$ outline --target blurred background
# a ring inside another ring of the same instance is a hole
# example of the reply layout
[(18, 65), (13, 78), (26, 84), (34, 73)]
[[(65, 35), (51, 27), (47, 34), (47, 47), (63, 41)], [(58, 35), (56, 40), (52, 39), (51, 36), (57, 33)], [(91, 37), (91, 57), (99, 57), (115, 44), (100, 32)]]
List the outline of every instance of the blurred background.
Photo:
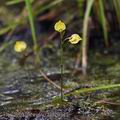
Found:
[[(75, 47), (69, 46), (68, 50), (69, 48), (74, 49), (70, 51), (75, 50), (74, 54), (78, 53), (84, 59), (79, 63), (82, 63), (82, 67), (85, 69), (87, 68), (87, 60), (88, 52), (93, 50), (95, 55), (98, 51), (105, 54), (110, 53), (116, 53), (116, 49), (120, 47), (115, 47), (115, 49), (110, 48), (119, 44), (119, 37), (120, 15), (119, 11), (120, 7), (120, 3), (119, 0), (107, 0), (109, 1), (101, 0), (41, 0), (43, 1), (37, 0), (31, 0), (32, 7), (33, 11), (34, 20), (38, 44), (42, 47), (51, 45), (54, 46), (55, 44), (59, 44), (59, 36), (54, 30), (54, 24), (59, 20), (63, 20), (67, 26), (66, 35), (66, 37), (70, 36), (71, 34), (76, 33), (80, 34), (83, 39), (83, 40), (82, 44), (78, 45)], [(2, 52), (12, 41), (19, 40), (23, 40), (27, 41), (31, 46), (32, 44), (32, 36), (28, 19), (28, 15), (24, 0), (18, 1), (20, 0), (1, 0), (0, 9), (0, 32), (1, 46), (0, 51)], [(86, 70), (83, 71), (86, 73)]]
[[(40, 47), (40, 66), (49, 77), (57, 80), (53, 81), (59, 84), (59, 79), (60, 75), (59, 73), (60, 51), (59, 49), (60, 45), (60, 37), (58, 33), (54, 30), (54, 24), (59, 20), (63, 20), (67, 27), (65, 34), (65, 37), (68, 37), (72, 34), (76, 33), (80, 35), (84, 39), (80, 43), (76, 45), (72, 45), (68, 43), (65, 43), (64, 48), (64, 60), (65, 74), (72, 73), (70, 78), (65, 79), (64, 87), (68, 88), (72, 88), (77, 86), (81, 84), (98, 85), (103, 85), (110, 84), (119, 83), (120, 75), (120, 21), (120, 0), (30, 0), (32, 8), (35, 32), (37, 39), (38, 46)], [(19, 102), (19, 106), (29, 106), (39, 105), (59, 94), (59, 90), (52, 87), (50, 83), (43, 84), (38, 80), (40, 76), (39, 74), (32, 70), (30, 70), (34, 68), (34, 60), (32, 34), (29, 19), (28, 11), (24, 0), (1, 0), (0, 3), (0, 79), (0, 94), (1, 92), (0, 105), (2, 111), (7, 110), (3, 107), (7, 105), (11, 110), (11, 104), (14, 110)], [(25, 55), (16, 53), (14, 50), (14, 43), (19, 40), (24, 40), (28, 45)], [(119, 89), (117, 89), (109, 95), (104, 95), (100, 98), (107, 96), (111, 100), (115, 100), (120, 103), (120, 99)], [(119, 116), (119, 107), (116, 111), (116, 116)], [(40, 88), (40, 86), (45, 88), (42, 91)], [(45, 95), (46, 91), (49, 95)], [(23, 80), (21, 83), (21, 78)]]

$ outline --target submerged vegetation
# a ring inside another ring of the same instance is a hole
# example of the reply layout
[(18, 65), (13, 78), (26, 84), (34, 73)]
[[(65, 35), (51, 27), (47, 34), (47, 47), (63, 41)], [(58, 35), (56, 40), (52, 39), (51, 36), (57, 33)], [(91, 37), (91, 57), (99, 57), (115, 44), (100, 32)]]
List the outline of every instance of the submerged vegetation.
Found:
[[(119, 81), (120, 77), (119, 72), (120, 74), (120, 49), (119, 51), (120, 43), (119, 41), (120, 37), (119, 33), (120, 19), (120, 12), (119, 14), (120, 4), (119, 0), (61, 0), (10, 0), (6, 1), (2, 0), (0, 4), (0, 56), (1, 54), (0, 61), (0, 113), (1, 111), (0, 119), (22, 119), (22, 113), (24, 113), (24, 119), (57, 120), (58, 118), (61, 120), (75, 120), (79, 119), (102, 120), (119, 120), (120, 106), (120, 83)], [(14, 112), (19, 110), (19, 114)], [(6, 112), (6, 116), (2, 115)], [(9, 115), (14, 113), (14, 116)]]

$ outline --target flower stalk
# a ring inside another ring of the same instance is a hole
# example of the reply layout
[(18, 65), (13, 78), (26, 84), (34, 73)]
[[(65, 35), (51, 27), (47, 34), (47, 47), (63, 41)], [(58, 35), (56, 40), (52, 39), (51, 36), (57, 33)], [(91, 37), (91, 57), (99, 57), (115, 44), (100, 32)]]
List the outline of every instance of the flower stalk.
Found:
[(63, 32), (60, 32), (60, 39), (61, 37), (60, 46), (60, 68), (61, 76), (60, 80), (61, 88), (61, 101), (63, 101), (63, 95), (64, 97), (63, 92), (63, 79), (64, 69), (63, 56)]
[(61, 38), (60, 43), (60, 68), (61, 76), (60, 80), (61, 88), (61, 103), (64, 99), (63, 88), (63, 79), (64, 75), (63, 77), (64, 73), (64, 65), (63, 54), (64, 50), (63, 52), (63, 46), (64, 42), (68, 40), (68, 42), (69, 42), (74, 45), (75, 44), (76, 44), (83, 39), (77, 34), (74, 34), (69, 37), (64, 39), (64, 34), (65, 32), (64, 31), (66, 30), (66, 26), (65, 23), (60, 20), (59, 21), (55, 23), (54, 27), (55, 31), (59, 32), (60, 34), (60, 40)]

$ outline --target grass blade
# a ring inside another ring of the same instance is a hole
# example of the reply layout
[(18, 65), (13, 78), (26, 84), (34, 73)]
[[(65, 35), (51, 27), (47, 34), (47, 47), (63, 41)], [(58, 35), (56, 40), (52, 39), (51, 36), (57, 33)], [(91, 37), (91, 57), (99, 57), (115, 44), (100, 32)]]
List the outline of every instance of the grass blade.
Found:
[[(24, 2), (24, 0), (10, 0), (6, 2), (6, 5), (11, 5), (18, 4), (22, 2)], [(30, 0), (30, 2), (33, 2), (35, 0)]]
[(44, 11), (57, 5), (58, 4), (59, 4), (65, 0), (54, 0), (54, 1), (47, 5), (38, 10), (38, 13), (42, 13)]
[[(113, 84), (109, 85), (102, 85), (97, 87), (89, 88), (85, 88), (77, 90), (64, 94), (67, 98), (67, 96), (76, 95), (80, 95), (82, 92), (82, 94), (85, 93), (94, 92), (98, 90), (105, 90), (117, 88), (120, 88), (120, 84)], [(56, 104), (59, 103), (61, 98), (58, 96), (56, 96), (53, 100), (52, 102)]]
[(119, 13), (120, 9), (120, 1), (118, 0), (112, 0), (113, 2), (114, 7), (116, 14), (119, 25), (120, 27), (120, 11)]
[(94, 0), (88, 0), (87, 2), (87, 6), (84, 19), (83, 24), (83, 35), (82, 48), (82, 66), (83, 74), (86, 74), (87, 64), (87, 37), (88, 25), (90, 13), (94, 2)]
[(83, 16), (84, 12), (82, 8), (83, 8), (84, 2), (83, 0), (77, 0), (78, 6), (80, 10), (79, 13), (80, 16)]
[(11, 5), (18, 4), (22, 2), (24, 2), (24, 0), (11, 0), (7, 1), (6, 5)]
[(33, 15), (32, 8), (30, 0), (25, 0), (26, 6), (27, 7), (29, 20), (32, 33), (32, 35), (34, 47), (33, 46), (34, 53), (36, 57), (36, 63), (40, 62), (39, 61), (38, 49), (37, 40), (35, 28), (34, 23), (34, 19)]
[(100, 18), (102, 20), (100, 20), (102, 27), (105, 41), (106, 46), (110, 45), (109, 44), (108, 40), (108, 36), (107, 23), (105, 15), (104, 8), (103, 0), (98, 0), (99, 2), (99, 10), (100, 14), (99, 12)]
[(7, 26), (8, 27), (0, 28), (0, 35), (2, 35), (6, 33), (10, 30), (11, 30), (11, 27)]
[(74, 91), (73, 94), (77, 94), (89, 92), (93, 92), (99, 90), (104, 90), (116, 88), (120, 87), (120, 84), (113, 84), (111, 85), (103, 85), (96, 87), (90, 88), (86, 88)]

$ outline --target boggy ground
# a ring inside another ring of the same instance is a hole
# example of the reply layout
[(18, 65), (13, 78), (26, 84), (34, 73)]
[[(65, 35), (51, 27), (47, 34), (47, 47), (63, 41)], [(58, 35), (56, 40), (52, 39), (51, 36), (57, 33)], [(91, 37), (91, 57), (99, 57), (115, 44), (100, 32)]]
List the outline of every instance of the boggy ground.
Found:
[[(67, 97), (65, 97), (65, 104), (61, 105), (60, 101), (52, 102), (56, 96), (60, 96), (60, 90), (53, 85), (44, 78), (39, 71), (34, 71), (30, 60), (29, 63), (25, 68), (21, 68), (17, 63), (18, 57), (14, 54), (7, 51), (7, 52), (1, 55), (0, 62), (0, 116), (0, 120), (119, 120), (120, 116), (119, 117), (120, 109), (119, 111), (120, 105), (120, 96), (119, 89), (113, 89), (102, 91), (98, 90), (94, 92), (90, 92), (86, 93), (70, 95)], [(113, 52), (111, 47), (107, 52), (101, 54), (99, 51), (95, 52), (94, 55), (89, 56), (90, 61), (88, 75), (84, 78), (78, 71), (78, 74), (72, 75), (71, 74), (73, 70), (74, 63), (72, 59), (65, 55), (65, 59), (69, 58), (69, 62), (67, 59), (65, 62), (66, 67), (64, 75), (64, 87), (65, 91), (74, 91), (79, 88), (79, 89), (93, 87), (95, 86), (119, 83), (120, 75), (119, 49), (118, 51), (116, 45), (119, 44), (115, 44), (114, 49), (115, 55)], [(56, 58), (50, 56), (50, 58), (45, 59), (42, 64), (44, 73), (55, 83), (59, 85), (60, 74), (58, 66), (59, 62)], [(49, 54), (51, 53), (46, 53)]]
[[(21, 112), (21, 110), (19, 113), (19, 111), (15, 113), (11, 114), (4, 114), (0, 115), (0, 120), (92, 120), (94, 118), (104, 120), (108, 119), (109, 120), (111, 119), (112, 120), (112, 116), (109, 115), (113, 112), (109, 111), (103, 111), (99, 109), (98, 111), (98, 109), (94, 110), (96, 109), (92, 109), (84, 110), (84, 109), (79, 107), (78, 105), (77, 108), (76, 108), (72, 106), (69, 106), (65, 107), (67, 106), (60, 108), (55, 108), (49, 109), (45, 111), (41, 111), (37, 109), (33, 109), (29, 111), (25, 111)], [(100, 113), (103, 112), (101, 117), (99, 116), (99, 112)], [(98, 114), (99, 117), (97, 117)], [(95, 115), (96, 114), (96, 117)]]
[[(100, 90), (90, 93), (85, 93), (77, 95), (71, 95), (67, 97), (65, 97), (65, 102), (61, 103), (60, 101), (52, 102), (50, 101), (54, 100), (55, 96), (58, 96), (60, 92), (59, 91), (56, 87), (52, 85), (41, 77), (41, 75), (33, 72), (32, 71), (31, 76), (27, 77), (27, 71), (26, 74), (24, 70), (24, 72), (19, 70), (19, 72), (17, 71), (11, 73), (15, 73), (13, 75), (9, 73), (5, 79), (3, 81), (6, 83), (2, 83), (1, 86), (0, 90), (1, 94), (0, 105), (0, 112), (1, 110), (0, 120), (90, 120), (94, 119), (99, 120), (114, 120), (115, 114), (114, 110), (110, 108), (112, 107), (111, 106), (114, 108), (119, 109), (119, 103), (118, 105), (119, 95), (118, 90), (112, 91), (113, 90), (101, 91)], [(77, 81), (78, 77), (77, 75), (75, 78), (74, 76), (74, 81), (68, 81), (64, 82), (65, 86), (64, 87), (68, 88), (74, 91), (75, 90), (79, 88), (79, 89), (92, 87), (98, 82), (94, 83), (89, 83), (85, 80), (84, 82), (81, 78), (81, 82), (80, 86)], [(47, 76), (52, 76), (53, 79), (53, 74), (48, 73), (50, 74)], [(59, 84), (59, 81), (53, 81), (57, 84)], [(57, 72), (56, 78), (60, 76)], [(65, 79), (69, 79), (71, 80), (69, 77), (65, 77)], [(35, 80), (34, 82), (34, 78), (38, 78)], [(55, 72), (54, 75), (56, 74)]]

